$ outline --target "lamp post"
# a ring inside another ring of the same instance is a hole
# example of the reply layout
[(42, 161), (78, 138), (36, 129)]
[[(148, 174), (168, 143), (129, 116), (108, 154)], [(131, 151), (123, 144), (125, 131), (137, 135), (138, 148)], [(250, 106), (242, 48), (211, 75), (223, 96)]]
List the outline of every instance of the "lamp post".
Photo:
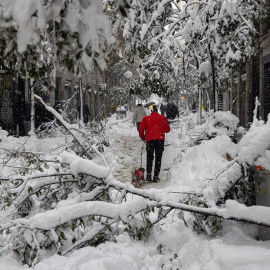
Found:
[(30, 81), (30, 90), (31, 104), (30, 102), (31, 106), (31, 127), (29, 132), (28, 135), (33, 136), (35, 135), (35, 106), (34, 89), (34, 79), (31, 78)]

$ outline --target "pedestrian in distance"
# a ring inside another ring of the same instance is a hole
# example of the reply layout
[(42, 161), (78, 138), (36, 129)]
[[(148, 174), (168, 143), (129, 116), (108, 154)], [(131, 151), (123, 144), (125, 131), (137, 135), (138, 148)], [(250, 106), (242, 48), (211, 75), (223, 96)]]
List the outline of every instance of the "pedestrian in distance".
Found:
[(194, 101), (192, 105), (192, 112), (195, 113), (196, 113), (196, 101)]
[(165, 115), (166, 108), (167, 107), (163, 104), (162, 103), (160, 107), (161, 115)]
[(146, 116), (147, 116), (147, 114), (143, 107), (142, 108), (142, 104), (138, 104), (137, 107), (134, 112), (133, 119), (133, 123), (137, 125), (137, 129), (139, 132), (139, 128), (141, 121), (142, 123), (142, 119)]
[(176, 117), (177, 115), (179, 118), (179, 111), (177, 106), (173, 103), (168, 103), (166, 109), (166, 113), (167, 119), (172, 120), (174, 120)]
[[(159, 176), (160, 171), (161, 167), (161, 162), (164, 149), (165, 133), (170, 132), (170, 126), (168, 121), (165, 116), (159, 114), (156, 106), (154, 105), (151, 115), (144, 117), (139, 127), (139, 135), (141, 139), (145, 140), (146, 144), (147, 158), (146, 170), (147, 172), (146, 181), (151, 182), (156, 182), (160, 181)], [(152, 180), (152, 171), (154, 156), (155, 154), (155, 159), (154, 176)]]

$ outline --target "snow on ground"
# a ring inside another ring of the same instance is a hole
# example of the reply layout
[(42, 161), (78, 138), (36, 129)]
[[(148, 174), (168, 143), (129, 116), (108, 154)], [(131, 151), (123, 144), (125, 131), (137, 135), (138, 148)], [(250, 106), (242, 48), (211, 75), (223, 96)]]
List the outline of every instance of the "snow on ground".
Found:
[[(240, 228), (239, 224), (228, 224), (229, 230), (220, 235), (213, 238), (205, 235), (198, 235), (185, 227), (183, 223), (177, 218), (172, 216), (170, 221), (166, 222), (161, 228), (156, 228), (149, 241), (145, 242), (134, 241), (126, 233), (118, 236), (115, 243), (109, 242), (102, 244), (97, 247), (86, 247), (72, 253), (67, 256), (54, 255), (50, 258), (43, 260), (34, 267), (35, 270), (86, 270), (90, 269), (101, 270), (117, 270), (121, 269), (140, 270), (177, 269), (192, 270), (269, 270), (270, 258), (270, 245), (269, 241), (266, 242), (256, 241), (251, 233), (254, 229), (248, 226), (243, 226)], [(26, 266), (20, 266), (15, 260), (8, 258), (2, 258), (0, 262), (0, 270), (7, 270), (30, 269)]]
[[(125, 233), (118, 236), (115, 242), (107, 242), (95, 247), (86, 247), (69, 253), (65, 256), (55, 255), (49, 258), (44, 258), (35, 266), (33, 270), (87, 270), (91, 269), (98, 270), (119, 270), (123, 269), (138, 270), (254, 270), (265, 270), (270, 269), (270, 241), (256, 241), (257, 226), (229, 221), (223, 221), (223, 231), (217, 235), (211, 237), (205, 234), (198, 234), (187, 227), (173, 212), (161, 223), (156, 224), (148, 241), (135, 241)], [(146, 184), (143, 188), (157, 189), (171, 192), (176, 191), (190, 190), (200, 192), (204, 186), (202, 182), (204, 177), (210, 177), (230, 162), (225, 157), (227, 151), (235, 158), (237, 151), (237, 146), (231, 142), (226, 134), (209, 141), (203, 143), (197, 147), (189, 148), (190, 138), (198, 136), (207, 126), (196, 127), (192, 121), (184, 121), (171, 123), (172, 131), (167, 135), (160, 183)], [(131, 123), (130, 115), (125, 119), (116, 121), (114, 117), (109, 119), (107, 130), (111, 147), (106, 149), (105, 155), (109, 164), (112, 168), (115, 178), (123, 182), (130, 181), (132, 168), (140, 165), (140, 157), (142, 142), (138, 137), (136, 129)], [(48, 139), (39, 142), (25, 143), (25, 138), (17, 138), (7, 137), (1, 131), (1, 148), (12, 145), (15, 150), (18, 145), (25, 145), (39, 151), (48, 151)], [(30, 269), (27, 265), (21, 266), (11, 255), (0, 259), (0, 270), (9, 270)], [(55, 151), (65, 143), (62, 139), (50, 139), (50, 146), (54, 146)], [(143, 155), (143, 165), (145, 168), (145, 149)], [(243, 140), (243, 146), (247, 147), (248, 143)], [(189, 132), (189, 140), (185, 135)], [(264, 157), (267, 162), (267, 153)]]

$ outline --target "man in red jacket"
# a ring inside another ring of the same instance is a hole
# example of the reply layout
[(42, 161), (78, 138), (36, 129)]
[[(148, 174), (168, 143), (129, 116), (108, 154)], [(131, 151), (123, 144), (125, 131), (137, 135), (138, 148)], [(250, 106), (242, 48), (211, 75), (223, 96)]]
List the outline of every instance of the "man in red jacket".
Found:
[[(146, 144), (147, 158), (147, 174), (146, 181), (159, 182), (159, 175), (161, 167), (161, 161), (164, 148), (165, 134), (166, 133), (170, 132), (170, 128), (168, 120), (165, 116), (161, 115), (157, 112), (157, 108), (154, 104), (151, 115), (144, 117), (139, 127), (139, 134), (140, 138), (145, 140)], [(152, 167), (154, 156), (155, 152), (155, 161), (154, 176), (152, 181), (151, 175), (152, 171)]]

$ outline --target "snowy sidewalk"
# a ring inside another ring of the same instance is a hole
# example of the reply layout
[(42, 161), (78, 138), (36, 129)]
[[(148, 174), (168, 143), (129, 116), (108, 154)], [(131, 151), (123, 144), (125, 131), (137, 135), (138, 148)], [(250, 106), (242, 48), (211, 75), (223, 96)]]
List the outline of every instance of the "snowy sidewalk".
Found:
[[(122, 122), (117, 125), (113, 125), (108, 134), (110, 141), (112, 154), (114, 158), (114, 169), (113, 173), (116, 179), (122, 182), (131, 182), (132, 169), (141, 167), (141, 156), (142, 148), (143, 146), (142, 161), (142, 167), (146, 169), (146, 146), (143, 142), (139, 137), (136, 128), (132, 125), (131, 121)], [(169, 144), (165, 140), (165, 148), (163, 153), (161, 170), (160, 175), (161, 182), (155, 183), (147, 183), (140, 188), (145, 189), (152, 188), (161, 189), (170, 186), (170, 169), (173, 165), (173, 161), (177, 155), (175, 150), (173, 146)], [(153, 165), (153, 171), (154, 169), (154, 163)]]

